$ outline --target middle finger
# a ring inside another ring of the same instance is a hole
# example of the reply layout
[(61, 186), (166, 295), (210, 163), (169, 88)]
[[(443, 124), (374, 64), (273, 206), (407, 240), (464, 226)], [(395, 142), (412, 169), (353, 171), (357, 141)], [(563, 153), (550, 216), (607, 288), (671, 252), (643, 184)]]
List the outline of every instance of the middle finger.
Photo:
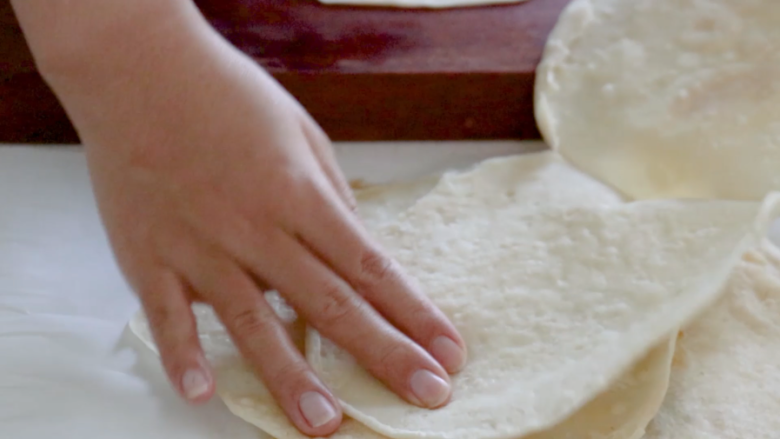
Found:
[(388, 320), (421, 346), (425, 347), (448, 372), (456, 374), (466, 363), (466, 350), (465, 343), (455, 327), (449, 320), (419, 288), (416, 283), (402, 269), (373, 239), (357, 218), (340, 203), (335, 202), (326, 192), (314, 205), (319, 220), (315, 223), (299, 221), (301, 239), (349, 283)]
[(325, 265), (302, 244), (289, 235), (282, 235), (274, 245), (275, 251), (272, 260), (266, 253), (264, 260), (256, 260), (257, 275), (268, 280), (311, 325), (325, 336), (352, 354), (359, 362), (397, 394), (413, 404), (432, 408), (439, 407), (448, 401), (451, 392), (447, 373), (427, 352), (389, 323), (345, 282)]
[(294, 425), (306, 435), (322, 436), (333, 433), (340, 424), (341, 414), (337, 400), (316, 376), (297, 348), (278, 317), (255, 283), (239, 266), (229, 259), (202, 256), (201, 263), (189, 272), (194, 287), (211, 303), (242, 355), (253, 368)]

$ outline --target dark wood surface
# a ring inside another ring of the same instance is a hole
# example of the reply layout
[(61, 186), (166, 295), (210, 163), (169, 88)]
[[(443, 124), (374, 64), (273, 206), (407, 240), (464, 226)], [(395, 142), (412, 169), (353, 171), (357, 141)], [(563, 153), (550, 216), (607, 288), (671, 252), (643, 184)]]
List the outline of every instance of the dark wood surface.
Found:
[[(561, 10), (571, 0), (531, 0), (523, 4), (446, 10), (412, 10), (324, 6), (313, 0), (204, 0), (197, 2), (214, 27), (239, 48), (253, 57), (297, 97), (334, 140), (424, 140), (538, 138), (532, 111), (533, 74), (547, 36)], [(79, 140), (58, 102), (39, 76), (7, 0), (0, 0), (0, 142), (45, 143), (71, 143)]]

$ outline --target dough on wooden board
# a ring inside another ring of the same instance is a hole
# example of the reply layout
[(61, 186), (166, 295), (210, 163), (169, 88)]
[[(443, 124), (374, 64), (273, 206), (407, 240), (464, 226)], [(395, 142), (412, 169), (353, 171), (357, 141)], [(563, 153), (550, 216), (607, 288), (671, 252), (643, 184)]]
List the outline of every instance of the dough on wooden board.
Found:
[(648, 430), (646, 439), (732, 439), (777, 437), (780, 426), (780, 316), (780, 251), (771, 243), (765, 242), (760, 246), (746, 253), (729, 280), (726, 292), (717, 303), (682, 331), (673, 365), (670, 387), (663, 405)]
[(767, 192), (780, 189), (780, 19), (780, 2), (773, 0), (574, 0), (564, 11), (549, 38), (535, 78), (535, 115), (546, 142), (583, 171), (616, 187), (634, 199), (661, 198), (711, 198), (760, 200)]
[[(622, 377), (607, 391), (596, 397), (575, 414), (549, 430), (533, 435), (527, 439), (554, 439), (571, 437), (582, 438), (591, 437), (603, 439), (631, 439), (639, 437), (664, 396), (675, 336), (655, 348)], [(232, 412), (279, 439), (305, 439), (286, 419), (265, 388), (242, 362), (221, 324), (207, 306), (195, 305), (195, 310), (203, 346), (217, 371), (218, 393)], [(503, 165), (501, 160), (492, 161), (486, 165), (505, 179), (523, 179), (531, 193), (530, 202), (538, 201), (543, 187), (557, 181), (577, 190), (571, 194), (560, 194), (558, 200), (616, 204), (621, 200), (615, 193), (564, 164), (556, 154), (547, 152), (507, 160), (510, 166)], [(372, 230), (390, 222), (401, 212), (434, 187), (438, 177), (414, 182), (372, 187), (356, 191), (360, 214), (365, 224)], [(333, 438), (376, 439), (383, 437), (346, 416), (343, 425)], [(266, 297), (294, 334), (294, 338), (299, 339), (300, 326), (295, 324), (295, 316), (276, 295), (270, 294)], [(131, 329), (151, 350), (156, 350), (143, 314), (139, 313), (130, 324)]]
[(322, 4), (347, 5), (373, 7), (417, 8), (434, 9), (469, 7), (506, 4), (517, 3), (521, 3), (527, 0), (319, 0)]
[(595, 203), (571, 181), (538, 179), (515, 171), (513, 159), (489, 160), (470, 172), (446, 175), (433, 190), (393, 221), (375, 232), (382, 242), (462, 332), (470, 349), (470, 361), (464, 371), (453, 377), (453, 400), (445, 407), (432, 411), (407, 405), (357, 365), (350, 356), (312, 331), (307, 339), (307, 355), (313, 366), (344, 404), (346, 413), (387, 437), (466, 439), (519, 437), (555, 426), (609, 387), (647, 351), (716, 300), (729, 273), (744, 251), (761, 239), (778, 203), (774, 194), (763, 203), (724, 201), (652, 201), (625, 203), (605, 200)]

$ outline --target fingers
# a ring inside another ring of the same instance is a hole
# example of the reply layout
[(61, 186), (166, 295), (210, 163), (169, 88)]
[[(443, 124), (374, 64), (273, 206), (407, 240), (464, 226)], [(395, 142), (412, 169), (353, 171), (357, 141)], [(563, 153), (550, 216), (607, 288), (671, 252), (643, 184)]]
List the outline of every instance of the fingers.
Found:
[(403, 271), (401, 267), (376, 244), (356, 218), (336, 203), (330, 202), (326, 198), (317, 209), (318, 223), (300, 221), (301, 237), (309, 246), (388, 320), (424, 348), (450, 373), (457, 373), (466, 363), (466, 349), (464, 341), (454, 326), (440, 310), (420, 291), (418, 286)]
[(330, 140), (317, 124), (305, 114), (302, 124), (302, 128), (312, 150), (319, 163), (321, 168), (330, 182), (336, 190), (339, 197), (344, 203), (350, 211), (356, 211), (357, 205), (352, 190), (342, 172), (334, 155)]
[[(466, 345), (455, 328), (444, 315), (414, 284), (402, 271), (400, 267), (373, 243), (357, 219), (348, 213), (356, 210), (356, 203), (350, 187), (340, 170), (331, 149), (329, 139), (315, 123), (305, 117), (303, 125), (303, 130), (321, 166), (340, 198), (346, 205), (347, 211), (336, 205), (315, 207), (314, 212), (318, 216), (325, 214), (324, 222), (303, 221), (300, 225), (304, 230), (304, 241), (388, 319), (418, 343), (425, 347), (448, 372), (454, 373), (462, 369), (466, 361)], [(321, 199), (327, 202), (330, 197), (325, 196)]]
[(196, 287), (211, 303), (242, 355), (253, 368), (290, 420), (302, 433), (312, 436), (324, 436), (333, 433), (341, 423), (341, 411), (337, 400), (319, 380), (292, 341), (284, 326), (251, 278), (230, 260), (212, 260), (195, 270), (199, 273), (194, 275)]
[(291, 236), (284, 235), (274, 245), (275, 250), (274, 260), (258, 261), (257, 268), (264, 271), (261, 275), (279, 290), (293, 307), (316, 329), (352, 354), (361, 364), (397, 394), (413, 404), (434, 409), (448, 402), (451, 393), (448, 376), (445, 370), (425, 351), (390, 324), (346, 283), (323, 264), (305, 247)]
[(160, 352), (162, 362), (170, 381), (181, 395), (190, 402), (199, 403), (207, 401), (214, 394), (214, 381), (212, 372), (203, 354), (198, 337), (196, 324), (184, 286), (177, 276), (170, 272), (158, 272), (153, 282), (148, 283), (139, 293), (156, 344)]

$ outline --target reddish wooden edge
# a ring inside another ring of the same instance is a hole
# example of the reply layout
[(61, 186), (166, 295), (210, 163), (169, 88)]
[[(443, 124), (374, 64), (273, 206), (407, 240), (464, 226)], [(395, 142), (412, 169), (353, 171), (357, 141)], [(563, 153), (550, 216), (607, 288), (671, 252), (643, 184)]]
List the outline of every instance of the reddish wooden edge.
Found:
[[(525, 4), (437, 11), (336, 7), (324, 6), (313, 0), (204, 0), (197, 3), (216, 29), (234, 44), (269, 70), (309, 111), (334, 140), (448, 140), (471, 139), (530, 139), (539, 137), (533, 115), (532, 95), (534, 73), (546, 38), (560, 11), (570, 0), (531, 0)], [(78, 137), (57, 100), (39, 76), (7, 0), (0, 0), (0, 142), (23, 143), (78, 143)]]

